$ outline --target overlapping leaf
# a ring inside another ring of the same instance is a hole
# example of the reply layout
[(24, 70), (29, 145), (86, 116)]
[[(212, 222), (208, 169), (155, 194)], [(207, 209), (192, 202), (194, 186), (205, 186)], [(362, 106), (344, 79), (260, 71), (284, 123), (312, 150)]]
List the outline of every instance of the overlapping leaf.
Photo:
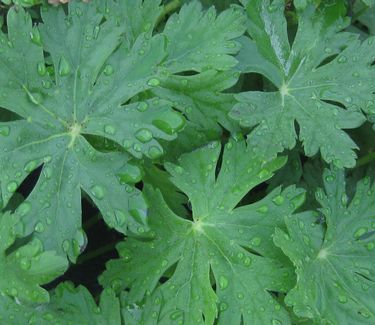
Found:
[[(249, 137), (249, 141), (260, 149), (266, 148), (270, 155), (295, 146), (297, 138), (302, 141), (307, 156), (312, 156), (319, 151), (325, 160), (339, 166), (350, 167), (354, 165), (356, 156), (353, 150), (358, 147), (344, 130), (359, 127), (366, 119), (360, 110), (373, 115), (374, 105), (374, 70), (372, 66), (375, 43), (372, 37), (362, 43), (358, 39), (358, 35), (340, 31), (347, 25), (347, 21), (341, 17), (344, 6), (340, 1), (332, 5), (322, 3), (317, 9), (315, 5), (306, 5), (306, 8), (298, 13), (298, 29), (293, 40), (289, 41), (286, 18), (284, 16), (284, 0), (269, 1), (251, 0), (246, 2), (249, 19), (248, 30), (251, 37), (243, 40), (243, 50), (239, 57), (244, 71), (260, 73), (272, 82), (277, 90), (266, 92), (247, 92), (237, 96), (240, 102), (231, 113), (232, 117), (240, 121), (241, 125), (255, 128)], [(298, 135), (296, 130), (295, 121), (298, 125)]]
[[(203, 316), (207, 324), (212, 324), (217, 315), (220, 324), (237, 324), (243, 319), (244, 324), (268, 324), (280, 322), (287, 325), (290, 319), (285, 311), (266, 290), (283, 291), (287, 290), (292, 280), (289, 267), (283, 264), (280, 254), (272, 243), (271, 235), (276, 224), (282, 227), (282, 216), (292, 213), (303, 201), (304, 193), (291, 186), (282, 192), (279, 188), (257, 203), (236, 208), (242, 197), (253, 187), (271, 177), (273, 172), (284, 164), (285, 159), (278, 159), (267, 162), (258, 157), (252, 157), (243, 141), (236, 142), (231, 140), (226, 147), (222, 160), (220, 174), (215, 176), (221, 149), (219, 144), (215, 143), (182, 156), (178, 165), (167, 164), (166, 168), (172, 176), (172, 182), (189, 197), (192, 208), (192, 220), (180, 217), (174, 214), (167, 205), (160, 192), (148, 186), (146, 190), (147, 199), (150, 204), (150, 222), (151, 232), (142, 237), (129, 237), (127, 241), (117, 246), (121, 258), (109, 262), (101, 281), (105, 285), (111, 285), (115, 288), (130, 288), (128, 302), (140, 304), (146, 296), (151, 295), (145, 301), (143, 321), (148, 324), (184, 322), (188, 324), (203, 322)], [(164, 276), (168, 280), (162, 284), (158, 281)], [(253, 250), (262, 256), (255, 255)]]
[(326, 170), (324, 177), (325, 192), (321, 191), (317, 192), (317, 198), (322, 207), (321, 211), (325, 217), (326, 227), (317, 221), (317, 214), (313, 212), (308, 212), (297, 215), (284, 217), (289, 233), (277, 229), (274, 239), (275, 243), (290, 257), (296, 267), (297, 277), (297, 284), (287, 295), (286, 302), (293, 307), (294, 312), (300, 316), (312, 318), (316, 324), (373, 324), (375, 317), (375, 269), (374, 265), (375, 251), (374, 231), (375, 227), (375, 186), (366, 178), (358, 183), (356, 194), (349, 203), (345, 190), (345, 181), (343, 172)]
[[(24, 218), (28, 234), (35, 229), (46, 247), (67, 255), (74, 260), (84, 243), (80, 219), (80, 204), (81, 190), (85, 191), (99, 208), (107, 224), (124, 233), (129, 226), (134, 232), (145, 228), (145, 205), (140, 192), (130, 185), (139, 180), (140, 171), (130, 163), (131, 155), (137, 158), (144, 156), (154, 159), (164, 154), (158, 139), (172, 140), (184, 125), (184, 117), (171, 108), (171, 102), (150, 96), (138, 95), (156, 87), (172, 73), (182, 73), (187, 70), (227, 69), (237, 63), (231, 55), (238, 51), (240, 45), (232, 40), (243, 32), (240, 11), (228, 10), (217, 17), (213, 8), (205, 14), (197, 1), (187, 5), (169, 19), (162, 34), (151, 35), (161, 11), (160, 1), (138, 1), (132, 6), (129, 1), (112, 1), (104, 2), (96, 0), (86, 4), (79, 1), (70, 2), (67, 15), (62, 8), (42, 7), (43, 25), (32, 27), (30, 16), (17, 6), (9, 11), (7, 21), (8, 33), (0, 36), (0, 106), (19, 115), (19, 120), (1, 123), (0, 131), (3, 150), (0, 156), (0, 165), (4, 172), (1, 179), (3, 204), (6, 205), (16, 189), (32, 170), (41, 167), (42, 171), (37, 184), (27, 200), (30, 208)], [(101, 153), (86, 140), (88, 136), (102, 137), (115, 142), (127, 152)], [(180, 31), (190, 32), (185, 42), (180, 41)], [(50, 57), (45, 59), (42, 51), (48, 52)], [(223, 26), (228, 27), (226, 33), (222, 32)], [(145, 99), (137, 102), (136, 97)], [(202, 31), (211, 30), (208, 34)]]
[(73, 325), (77, 324), (88, 325), (121, 325), (120, 305), (118, 300), (110, 289), (104, 290), (100, 298), (100, 303), (98, 307), (93, 298), (86, 288), (81, 286), (76, 288), (71, 284), (67, 282), (59, 285), (54, 291), (49, 304), (34, 306), (19, 304), (7, 296), (0, 295), (0, 323), (12, 325), (28, 324), (33, 325), (45, 325), (56, 324), (63, 325)]
[(54, 251), (43, 251), (43, 246), (39, 239), (35, 239), (23, 246), (18, 245), (14, 246), (17, 238), (23, 235), (24, 228), (19, 216), (14, 214), (6, 213), (0, 215), (0, 271), (1, 275), (0, 282), (0, 294), (9, 296), (14, 298), (21, 302), (45, 303), (49, 301), (49, 295), (47, 291), (39, 286), (49, 282), (64, 273), (68, 266), (65, 259), (56, 255)]

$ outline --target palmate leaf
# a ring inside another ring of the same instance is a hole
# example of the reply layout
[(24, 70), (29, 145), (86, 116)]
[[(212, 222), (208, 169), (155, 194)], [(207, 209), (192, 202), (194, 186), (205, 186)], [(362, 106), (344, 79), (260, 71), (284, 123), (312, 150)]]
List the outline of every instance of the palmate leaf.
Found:
[(293, 262), (296, 268), (297, 278), (297, 285), (287, 294), (286, 303), (292, 306), (295, 313), (299, 316), (312, 318), (316, 324), (374, 324), (375, 314), (375, 243), (374, 239), (375, 219), (374, 211), (375, 205), (375, 186), (366, 178), (358, 183), (356, 193), (349, 203), (345, 190), (344, 172), (335, 170), (326, 170), (324, 174), (325, 191), (321, 190), (317, 192), (316, 196), (322, 207), (321, 211), (325, 218), (326, 228), (322, 224), (317, 222), (317, 214), (313, 212), (307, 212), (296, 215), (285, 217), (288, 233), (278, 229), (274, 237), (275, 242)]
[(39, 286), (49, 282), (64, 273), (68, 266), (66, 259), (57, 255), (52, 251), (43, 251), (43, 246), (40, 240), (34, 239), (22, 246), (14, 247), (16, 239), (24, 235), (23, 225), (20, 221), (20, 217), (15, 214), (5, 213), (0, 215), (0, 271), (1, 275), (0, 280), (0, 295), (5, 295), (16, 298), (20, 302), (45, 303), (49, 301), (49, 295), (47, 291)]
[[(238, 324), (242, 318), (244, 324), (289, 324), (289, 318), (286, 312), (266, 290), (285, 292), (293, 282), (288, 264), (284, 264), (280, 253), (272, 243), (271, 235), (275, 226), (283, 227), (282, 216), (291, 214), (303, 202), (304, 193), (291, 186), (283, 191), (279, 188), (260, 201), (250, 205), (236, 207), (243, 196), (252, 188), (270, 178), (275, 170), (279, 169), (286, 161), (281, 158), (266, 162), (259, 157), (252, 156), (244, 141), (231, 140), (226, 146), (220, 165), (218, 161), (222, 147), (216, 142), (181, 157), (178, 165), (166, 164), (166, 168), (172, 176), (171, 181), (188, 196), (192, 207), (192, 220), (179, 217), (168, 207), (159, 190), (146, 186), (145, 194), (150, 205), (150, 232), (142, 236), (129, 236), (128, 240), (118, 245), (120, 259), (110, 261), (107, 265), (107, 270), (100, 279), (104, 286), (111, 286), (117, 290), (129, 288), (128, 303), (142, 304), (143, 299), (147, 296), (142, 321), (147, 324), (175, 324), (183, 322), (187, 324), (203, 323), (203, 316), (206, 324), (212, 324), (217, 316), (220, 324)], [(221, 165), (221, 171), (215, 177), (215, 169)], [(163, 277), (169, 278), (163, 284), (158, 281)]]
[(165, 158), (169, 161), (173, 161), (182, 154), (193, 150), (212, 141), (219, 140), (223, 132), (223, 128), (233, 133), (238, 133), (240, 129), (236, 123), (228, 117), (228, 114), (236, 103), (234, 94), (221, 92), (233, 86), (238, 81), (238, 74), (232, 71), (218, 72), (213, 70), (209, 70), (196, 75), (188, 76), (173, 76), (162, 82), (160, 86), (151, 90), (155, 95), (173, 102), (175, 108), (184, 113), (187, 118), (187, 122), (185, 128), (179, 134), (178, 139), (164, 144), (167, 154)]
[[(171, 74), (192, 70), (224, 69), (237, 63), (232, 56), (240, 46), (231, 39), (238, 37), (243, 31), (240, 11), (231, 10), (217, 16), (212, 9), (204, 15), (197, 1), (185, 6), (180, 13), (172, 16), (162, 34), (151, 35), (161, 10), (158, 1), (131, 2), (139, 12), (126, 1), (105, 1), (93, 0), (89, 4), (78, 1), (70, 1), (67, 14), (62, 8), (42, 7), (42, 25), (32, 28), (31, 18), (22, 8), (14, 7), (9, 11), (7, 21), (8, 33), (0, 35), (0, 106), (19, 115), (19, 120), (0, 123), (2, 150), (0, 156), (2, 201), (5, 206), (17, 188), (32, 170), (42, 166), (42, 172), (35, 187), (27, 200), (28, 209), (22, 216), (27, 233), (36, 232), (36, 237), (42, 240), (46, 249), (52, 249), (75, 260), (85, 240), (81, 227), (80, 214), (81, 189), (87, 193), (98, 207), (108, 225), (123, 233), (129, 228), (134, 232), (146, 229), (146, 207), (140, 192), (131, 185), (140, 180), (140, 172), (135, 165), (129, 164), (132, 157), (157, 159), (164, 153), (158, 139), (173, 140), (185, 124), (181, 114), (171, 108), (171, 102), (151, 96), (140, 95), (166, 81)], [(99, 152), (87, 140), (93, 136), (115, 141), (124, 152)], [(180, 42), (174, 28), (189, 21), (189, 14), (197, 15), (194, 25), (184, 26), (191, 35), (186, 42)], [(201, 30), (208, 30), (210, 25), (214, 26), (209, 36), (217, 40), (217, 46), (208, 42)], [(49, 54), (48, 60), (44, 59), (43, 50)], [(221, 33), (224, 25), (229, 27), (227, 32)], [(52, 61), (52, 67), (45, 64)], [(206, 58), (211, 58), (208, 66)]]
[[(259, 73), (271, 81), (278, 90), (267, 92), (250, 91), (236, 96), (240, 103), (231, 111), (231, 116), (243, 126), (255, 128), (249, 136), (249, 142), (258, 148), (266, 148), (270, 155), (294, 147), (297, 138), (302, 141), (307, 156), (312, 156), (319, 151), (326, 162), (331, 162), (340, 167), (352, 167), (355, 163), (356, 153), (352, 150), (358, 147), (344, 130), (358, 127), (366, 120), (361, 110), (369, 114), (374, 112), (374, 97), (373, 90), (375, 85), (374, 70), (372, 66), (375, 44), (374, 39), (370, 38), (362, 43), (358, 39), (358, 35), (339, 31), (347, 26), (347, 21), (341, 17), (343, 5), (341, 2), (334, 5), (321, 3), (319, 7), (307, 4), (305, 9), (298, 12), (298, 27), (294, 40), (290, 43), (287, 31), (287, 25), (284, 10), (285, 1), (281, 0), (269, 1), (249, 0), (246, 7), (249, 18), (248, 31), (251, 37), (243, 38), (243, 50), (238, 58), (244, 67), (244, 71)], [(299, 133), (297, 134), (295, 123), (297, 121)]]
[(48, 325), (52, 324), (61, 325), (73, 325), (77, 324), (88, 325), (121, 325), (120, 305), (112, 290), (106, 289), (101, 293), (99, 307), (95, 302), (88, 290), (82, 286), (75, 288), (70, 282), (66, 282), (59, 285), (53, 292), (50, 303), (36, 306), (16, 303), (14, 300), (6, 296), (0, 295), (0, 323), (12, 325), (28, 324), (33, 325)]

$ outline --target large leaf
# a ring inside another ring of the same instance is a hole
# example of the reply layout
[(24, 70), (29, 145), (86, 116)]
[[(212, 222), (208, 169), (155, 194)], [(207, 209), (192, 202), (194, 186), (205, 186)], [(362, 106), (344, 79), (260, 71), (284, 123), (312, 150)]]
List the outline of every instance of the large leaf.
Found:
[[(243, 50), (238, 58), (244, 71), (259, 73), (272, 82), (277, 90), (266, 92), (251, 91), (236, 96), (240, 102), (232, 111), (231, 116), (239, 121), (242, 126), (255, 128), (249, 137), (249, 141), (259, 149), (264, 148), (271, 156), (285, 148), (294, 148), (297, 138), (303, 142), (304, 150), (307, 156), (313, 156), (319, 151), (325, 160), (339, 166), (352, 167), (355, 163), (356, 153), (352, 150), (358, 147), (344, 130), (358, 127), (366, 120), (361, 110), (371, 114), (374, 110), (374, 96), (375, 76), (372, 67), (375, 44), (374, 39), (370, 38), (362, 43), (358, 39), (358, 35), (340, 31), (347, 25), (347, 20), (342, 18), (342, 3), (321, 5), (317, 8), (313, 5), (306, 5), (305, 9), (298, 12), (298, 27), (294, 40), (289, 42), (283, 0), (270, 1), (250, 0), (247, 6), (249, 33), (252, 38), (243, 38)], [(295, 122), (297, 122), (299, 131), (297, 135)]]
[[(74, 261), (83, 243), (80, 216), (81, 190), (87, 193), (98, 207), (108, 225), (123, 233), (129, 228), (135, 232), (147, 228), (145, 217), (146, 207), (140, 192), (131, 185), (139, 180), (141, 173), (134, 164), (129, 164), (132, 157), (157, 159), (164, 153), (158, 139), (173, 140), (184, 125), (184, 117), (171, 108), (171, 102), (150, 96), (137, 96), (160, 85), (162, 80), (167, 81), (171, 73), (183, 73), (187, 70), (227, 69), (237, 63), (231, 55), (239, 49), (239, 44), (231, 40), (243, 32), (241, 21), (242, 13), (238, 10), (229, 10), (217, 16), (212, 9), (205, 14), (197, 1), (185, 6), (169, 19), (163, 33), (151, 36), (161, 10), (158, 1), (131, 2), (105, 1), (94, 0), (88, 4), (77, 1), (70, 1), (67, 14), (62, 7), (42, 7), (42, 25), (33, 28), (30, 16), (22, 8), (14, 7), (9, 11), (7, 20), (8, 34), (0, 34), (0, 106), (19, 115), (19, 119), (11, 122), (2, 122), (0, 126), (3, 150), (0, 155), (2, 200), (5, 206), (29, 172), (42, 166), (42, 173), (33, 191), (27, 199), (30, 208), (23, 216), (27, 234), (35, 230), (45, 247), (67, 255)], [(87, 140), (98, 143), (93, 137), (100, 137), (116, 142), (121, 152), (99, 152)], [(184, 32), (192, 32), (185, 42), (180, 41), (179, 24), (184, 25)], [(207, 38), (201, 30), (211, 30)], [(231, 26), (226, 32), (222, 33), (223, 26)], [(51, 56), (44, 59), (44, 52)], [(52, 62), (52, 67), (45, 63)]]
[(319, 190), (316, 196), (322, 207), (321, 212), (325, 216), (326, 227), (317, 221), (318, 213), (308, 212), (297, 215), (285, 217), (288, 233), (278, 229), (274, 237), (274, 241), (290, 258), (296, 267), (297, 279), (297, 284), (288, 294), (286, 298), (287, 304), (292, 305), (295, 313), (300, 316), (312, 318), (318, 324), (374, 324), (375, 316), (375, 242), (373, 236), (375, 232), (375, 186), (366, 178), (358, 183), (356, 194), (349, 203), (345, 190), (344, 172), (326, 170), (324, 174), (325, 192)]
[[(172, 176), (171, 181), (190, 198), (192, 209), (192, 219), (181, 218), (172, 212), (165, 202), (160, 192), (149, 186), (146, 189), (146, 197), (150, 204), (150, 232), (141, 237), (131, 236), (117, 247), (121, 258), (107, 263), (107, 270), (101, 278), (101, 283), (119, 289), (130, 288), (128, 302), (140, 304), (147, 295), (143, 320), (146, 324), (167, 323), (181, 323), (192, 324), (204, 322), (211, 325), (217, 316), (220, 324), (239, 324), (243, 318), (244, 324), (289, 324), (289, 318), (286, 312), (267, 291), (285, 292), (293, 282), (288, 264), (280, 258), (281, 252), (276, 249), (272, 242), (271, 235), (276, 225), (283, 226), (282, 216), (291, 214), (303, 201), (304, 193), (291, 186), (283, 191), (279, 188), (260, 201), (250, 205), (236, 207), (241, 199), (249, 190), (271, 177), (273, 172), (278, 169), (286, 162), (282, 157), (268, 162), (251, 155), (243, 140), (236, 142), (232, 140), (226, 145), (221, 164), (219, 160), (221, 146), (216, 142), (181, 157), (178, 165), (166, 164), (166, 168)], [(219, 175), (215, 177), (215, 169), (221, 167)], [(159, 282), (165, 276), (167, 281)]]

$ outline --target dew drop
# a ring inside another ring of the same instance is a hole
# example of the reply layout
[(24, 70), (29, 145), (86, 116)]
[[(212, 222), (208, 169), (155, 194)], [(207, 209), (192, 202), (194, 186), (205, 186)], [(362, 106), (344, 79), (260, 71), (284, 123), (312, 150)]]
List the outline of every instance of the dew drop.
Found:
[(366, 234), (368, 230), (366, 227), (362, 227), (358, 229), (357, 229), (355, 233), (354, 234), (354, 238), (358, 239), (359, 238), (365, 234)]
[(144, 227), (138, 227), (137, 229), (138, 233), (142, 233), (141, 234), (145, 232), (145, 231)]
[(270, 176), (270, 174), (269, 170), (265, 169), (262, 169), (258, 174), (258, 178), (263, 179), (264, 179)]
[(0, 135), (4, 136), (8, 136), (10, 133), (10, 127), (8, 126), (0, 126)]
[(133, 150), (136, 152), (141, 152), (142, 151), (142, 147), (137, 143), (133, 145)]
[(118, 174), (118, 176), (119, 180), (122, 185), (127, 184), (134, 184), (139, 182), (142, 178), (142, 173), (141, 169), (136, 166), (132, 165), (128, 165), (124, 171)]
[(260, 207), (257, 209), (257, 212), (259, 212), (263, 214), (264, 214), (268, 212), (268, 206), (264, 205)]
[(175, 168), (175, 172), (180, 175), (182, 175), (184, 173), (184, 169), (180, 166), (176, 166)]
[(374, 250), (375, 246), (375, 243), (374, 242), (370, 242), (366, 244), (366, 246), (367, 250), (371, 251)]
[(168, 112), (163, 115), (159, 115), (159, 119), (153, 120), (153, 125), (154, 125), (159, 129), (167, 134), (172, 135), (179, 131), (183, 128), (185, 124), (185, 120), (181, 114), (177, 112), (173, 111), (169, 112)]
[(42, 45), (41, 38), (40, 34), (38, 29), (34, 28), (32, 32), (30, 32), (30, 38), (32, 42), (33, 43), (39, 46), (41, 46)]
[(327, 47), (324, 49), (325, 53), (329, 53), (328, 54), (332, 52), (332, 49), (328, 47)]
[(219, 278), (219, 285), (222, 290), (226, 289), (227, 288), (229, 283), (227, 278), (226, 277), (221, 275)]
[(64, 252), (68, 252), (70, 247), (70, 242), (68, 240), (64, 240), (62, 244), (62, 247)]
[(227, 303), (223, 302), (221, 303), (219, 309), (220, 307), (220, 311), (224, 311), (228, 309), (228, 307)]
[(260, 246), (261, 242), (261, 238), (259, 237), (254, 237), (251, 241), (251, 245), (256, 247)]
[(91, 192), (94, 197), (100, 200), (101, 199), (103, 199), (105, 194), (105, 191), (103, 187), (98, 185), (95, 185), (91, 187)]
[(32, 160), (32, 161), (27, 162), (24, 167), (24, 170), (29, 173), (31, 172), (37, 167), (38, 163), (36, 160)]
[(52, 168), (49, 166), (44, 166), (42, 172), (44, 176), (46, 179), (50, 179), (52, 175)]
[(136, 132), (135, 136), (140, 142), (145, 143), (149, 142), (153, 139), (153, 135), (151, 131), (147, 129), (143, 128), (145, 129), (141, 129)]
[(123, 147), (127, 150), (131, 148), (133, 143), (132, 142), (131, 140), (124, 140), (123, 143)]
[(284, 202), (284, 197), (281, 195), (276, 196), (272, 201), (276, 204), (275, 205), (279, 206), (283, 204)]
[(63, 77), (69, 75), (71, 71), (71, 67), (68, 61), (63, 57), (61, 57), (60, 60), (58, 70), (59, 75)]
[(245, 257), (244, 261), (243, 262), (245, 266), (250, 266), (252, 263), (252, 261), (250, 257)]
[(123, 283), (121, 279), (114, 279), (111, 283), (111, 285), (112, 289), (116, 291), (120, 289), (123, 285)]
[(27, 270), (30, 269), (31, 265), (31, 263), (29, 259), (30, 258), (23, 257), (22, 259), (21, 257), (20, 264), (20, 265), (23, 270)]
[(173, 312), (172, 312), (170, 316), (171, 321), (172, 320), (175, 320), (183, 316), (183, 312), (181, 310), (177, 310)]
[(147, 83), (148, 85), (152, 87), (156, 87), (160, 85), (160, 80), (155, 78), (150, 79)]
[(110, 135), (114, 135), (116, 132), (116, 128), (112, 125), (105, 125), (104, 130), (105, 133)]
[(9, 182), (7, 186), (7, 190), (12, 193), (16, 191), (18, 187), (18, 186), (17, 182), (13, 181)]
[(142, 102), (138, 104), (137, 109), (140, 112), (144, 112), (148, 110), (148, 104), (146, 102)]
[(104, 69), (104, 73), (106, 76), (110, 76), (114, 73), (114, 69), (112, 65), (108, 64)]
[(98, 38), (100, 31), (100, 26), (95, 26), (93, 30), (93, 38), (96, 39)]
[(151, 146), (148, 151), (148, 157), (152, 159), (156, 159), (160, 158), (163, 154), (163, 153), (162, 149), (156, 146)]
[(37, 67), (37, 72), (40, 76), (44, 76), (46, 74), (47, 70), (44, 62), (38, 62)]
[(35, 226), (34, 230), (39, 233), (40, 233), (44, 232), (45, 228), (42, 222), (38, 222)]

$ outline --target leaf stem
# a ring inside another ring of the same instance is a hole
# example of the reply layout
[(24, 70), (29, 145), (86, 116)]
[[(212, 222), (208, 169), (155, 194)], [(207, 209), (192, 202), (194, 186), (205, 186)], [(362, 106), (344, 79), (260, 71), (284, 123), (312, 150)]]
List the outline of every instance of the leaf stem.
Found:
[(182, 1), (180, 0), (172, 0), (172, 1), (165, 5), (163, 11), (159, 17), (157, 21), (157, 25), (168, 15), (172, 12), (176, 10), (182, 5)]
[(100, 248), (97, 249), (86, 254), (81, 255), (78, 259), (76, 264), (78, 265), (86, 263), (86, 262), (115, 249), (116, 244), (117, 246), (118, 241), (116, 241), (100, 247)]
[(357, 162), (355, 168), (357, 168), (365, 165), (370, 163), (371, 162), (375, 160), (375, 152), (372, 152), (368, 154), (357, 160)]

